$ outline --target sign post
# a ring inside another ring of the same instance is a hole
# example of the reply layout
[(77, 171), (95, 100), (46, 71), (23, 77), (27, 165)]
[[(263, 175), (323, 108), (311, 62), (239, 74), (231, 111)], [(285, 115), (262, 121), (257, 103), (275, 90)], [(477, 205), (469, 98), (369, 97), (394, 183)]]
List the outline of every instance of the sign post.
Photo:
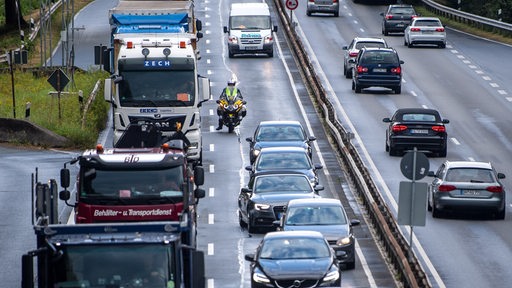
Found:
[(290, 22), (293, 23), (293, 10), (295, 10), (298, 6), (298, 0), (285, 0), (285, 4), (286, 6), (290, 11)]

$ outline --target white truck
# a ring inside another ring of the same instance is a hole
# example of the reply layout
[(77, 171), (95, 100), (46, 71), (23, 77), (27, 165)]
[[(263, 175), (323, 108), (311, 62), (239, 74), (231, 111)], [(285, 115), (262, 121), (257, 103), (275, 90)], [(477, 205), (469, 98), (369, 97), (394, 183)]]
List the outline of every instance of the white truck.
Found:
[(103, 67), (113, 75), (105, 81), (105, 100), (112, 104), (114, 127), (114, 147), (129, 125), (149, 123), (157, 125), (164, 136), (169, 137), (181, 129), (188, 140), (187, 156), (191, 161), (202, 164), (202, 145), (200, 108), (202, 103), (210, 99), (210, 80), (198, 74), (197, 62), (200, 58), (197, 46), (197, 40), (202, 37), (200, 20), (195, 19), (193, 1), (154, 0), (150, 1), (132, 0), (121, 0), (118, 5), (109, 11), (112, 41), (109, 53), (110, 62)]
[(235, 3), (231, 4), (231, 8), (229, 14), (228, 26), (223, 27), (224, 33), (228, 33), (228, 55), (230, 59), (236, 54), (252, 54), (263, 53), (268, 55), (269, 57), (273, 57), (274, 41), (273, 32), (277, 32), (277, 26), (273, 25), (272, 19), (268, 4), (260, 2), (258, 3)]

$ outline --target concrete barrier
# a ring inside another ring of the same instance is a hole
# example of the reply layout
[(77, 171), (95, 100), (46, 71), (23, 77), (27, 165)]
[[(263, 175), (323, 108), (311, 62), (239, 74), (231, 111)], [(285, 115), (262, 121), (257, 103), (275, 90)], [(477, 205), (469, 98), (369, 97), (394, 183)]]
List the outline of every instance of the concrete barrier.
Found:
[(60, 148), (68, 146), (70, 142), (68, 139), (51, 131), (24, 120), (5, 118), (0, 118), (0, 142), (3, 142), (19, 144), (28, 144), (36, 146), (52, 148)]

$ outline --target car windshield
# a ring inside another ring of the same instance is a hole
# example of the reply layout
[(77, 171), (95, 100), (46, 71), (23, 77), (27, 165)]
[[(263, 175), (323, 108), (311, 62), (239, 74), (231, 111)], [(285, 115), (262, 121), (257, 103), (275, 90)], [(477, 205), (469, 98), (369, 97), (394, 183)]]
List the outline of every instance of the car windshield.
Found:
[(266, 29), (270, 29), (271, 27), (270, 17), (262, 15), (263, 16), (248, 15), (250, 16), (234, 16), (230, 17), (230, 26), (232, 30), (255, 29), (259, 30)]
[(258, 132), (256, 136), (256, 141), (303, 141), (305, 137), (304, 136), (300, 127), (298, 126), (290, 126), (286, 127), (262, 127)]
[(275, 170), (282, 169), (280, 170), (295, 169), (311, 169), (312, 165), (308, 158), (307, 153), (288, 153), (284, 151), (277, 153), (261, 153), (256, 167), (257, 170)]
[(263, 193), (270, 192), (279, 191), (280, 193), (289, 191), (294, 193), (299, 192), (309, 193), (313, 191), (310, 185), (309, 180), (305, 177), (297, 175), (281, 175), (279, 176), (271, 176), (257, 177), (255, 181), (254, 188), (254, 193)]
[(261, 248), (260, 257), (262, 259), (297, 259), (320, 258), (330, 257), (330, 253), (328, 245), (326, 245), (325, 240), (318, 238), (283, 238), (279, 239), (273, 239), (265, 241)]
[(463, 182), (484, 183), (491, 183), (495, 182), (492, 171), (488, 169), (468, 168), (453, 168), (448, 170), (446, 177), (446, 181), (455, 182)]
[(347, 219), (346, 219), (341, 207), (337, 206), (326, 206), (324, 207), (320, 206), (318, 207), (291, 207), (287, 209), (287, 216), (285, 225), (303, 226), (312, 225), (342, 225), (347, 224)]
[(402, 117), (402, 121), (429, 122), (434, 122), (437, 120), (436, 119), (435, 115), (429, 114), (425, 114), (421, 113), (421, 114), (414, 113), (411, 113), (407, 114), (403, 114)]

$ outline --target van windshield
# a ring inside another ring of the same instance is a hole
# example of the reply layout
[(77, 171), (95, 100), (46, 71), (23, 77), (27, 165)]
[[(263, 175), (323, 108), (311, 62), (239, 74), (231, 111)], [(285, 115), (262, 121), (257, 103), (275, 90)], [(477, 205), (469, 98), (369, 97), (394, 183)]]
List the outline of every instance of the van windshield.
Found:
[(263, 16), (257, 16), (252, 15), (248, 16), (232, 16), (230, 19), (230, 26), (232, 30), (243, 30), (248, 29), (263, 30), (271, 28), (271, 24), (270, 17), (262, 15)]

